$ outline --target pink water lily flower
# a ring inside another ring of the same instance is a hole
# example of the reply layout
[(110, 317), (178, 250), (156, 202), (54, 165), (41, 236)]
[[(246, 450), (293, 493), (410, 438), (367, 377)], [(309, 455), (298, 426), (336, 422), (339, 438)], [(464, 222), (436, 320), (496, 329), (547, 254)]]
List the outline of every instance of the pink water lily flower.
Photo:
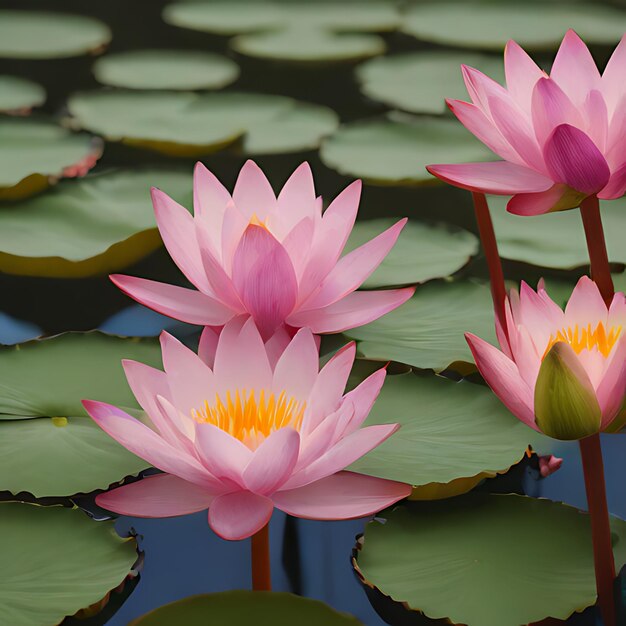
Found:
[(265, 340), (284, 324), (293, 328), (309, 327), (314, 333), (334, 333), (365, 324), (400, 306), (413, 294), (414, 288), (356, 292), (357, 288), (373, 273), (393, 246), (407, 220), (402, 220), (359, 248), (341, 256), (357, 215), (361, 186), (360, 180), (352, 183), (328, 207), (322, 216), (322, 199), (316, 198), (311, 170), (306, 162), (297, 168), (276, 197), (265, 175), (254, 162), (248, 161), (242, 168), (231, 196), (215, 176), (200, 163), (196, 166), (194, 180), (194, 216), (157, 188), (151, 191), (160, 234), (172, 258), (198, 291), (133, 277), (117, 275), (111, 277), (114, 283), (134, 299), (163, 314), (193, 324), (220, 326), (241, 313), (252, 316)]
[(626, 390), (626, 300), (623, 293), (616, 293), (610, 307), (606, 306), (595, 283), (587, 277), (582, 277), (575, 287), (564, 311), (551, 300), (542, 284), (535, 291), (522, 282), (520, 294), (512, 290), (506, 302), (507, 328), (506, 336), (500, 331), (500, 350), (472, 334), (466, 336), (480, 373), (501, 401), (521, 420), (533, 428), (558, 439), (579, 439), (601, 431), (621, 427), (624, 416), (622, 412)]
[(141, 517), (170, 517), (209, 509), (208, 520), (212, 530), (225, 539), (238, 540), (252, 535), (268, 522), (274, 507), (298, 517), (323, 520), (355, 518), (370, 515), (409, 495), (411, 486), (342, 470), (391, 436), (398, 428), (397, 423), (360, 428), (380, 390), (385, 377), (385, 369), (377, 371), (349, 393), (342, 394), (356, 353), (353, 342), (342, 349), (319, 371), (319, 353), (310, 329), (299, 330), (272, 369), (262, 339), (252, 320), (236, 319), (225, 325), (212, 351), (205, 348), (201, 358), (165, 332), (161, 335), (164, 372), (133, 361), (123, 362), (127, 378), (134, 394), (149, 418), (148, 426), (114, 406), (86, 399), (84, 406), (101, 428), (132, 452), (165, 472), (99, 495), (96, 502), (104, 508), (122, 514)]
[(506, 45), (504, 57), (506, 88), (472, 67), (463, 66), (462, 71), (472, 103), (455, 100), (447, 101), (449, 107), (466, 128), (503, 160), (492, 162), (427, 166), (430, 172), (445, 181), (468, 190), (491, 194), (513, 196), (506, 207), (509, 212), (521, 215), (534, 215), (577, 207), (587, 197), (595, 194), (602, 199), (615, 199), (624, 195), (626, 188), (626, 38), (622, 38), (601, 76), (588, 49), (574, 31), (569, 30), (564, 38), (548, 75), (512, 40)]

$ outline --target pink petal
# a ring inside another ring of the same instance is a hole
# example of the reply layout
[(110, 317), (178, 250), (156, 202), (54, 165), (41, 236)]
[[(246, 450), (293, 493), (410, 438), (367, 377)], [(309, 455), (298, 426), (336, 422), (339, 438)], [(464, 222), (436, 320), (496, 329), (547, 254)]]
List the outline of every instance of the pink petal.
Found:
[(298, 311), (289, 316), (286, 321), (290, 325), (296, 327), (309, 327), (313, 333), (336, 333), (368, 323), (397, 308), (409, 299), (415, 291), (414, 287), (401, 289), (373, 291), (361, 291), (353, 292), (337, 302), (321, 309), (315, 309), (302, 312)]
[(244, 232), (250, 223), (250, 218), (244, 216), (234, 203), (229, 203), (226, 209), (222, 226), (221, 238), (222, 244), (221, 248), (222, 252), (220, 261), (226, 274), (230, 276), (232, 272), (232, 260), (236, 249)]
[(117, 274), (109, 276), (113, 283), (125, 293), (142, 304), (162, 314), (191, 324), (208, 325), (223, 325), (234, 315), (232, 310), (216, 300), (198, 291), (155, 281)]
[(604, 429), (612, 422), (624, 405), (626, 394), (626, 335), (622, 335), (617, 344), (613, 349), (608, 365), (601, 382), (596, 391), (596, 395), (602, 412), (602, 421), (601, 428)]
[(209, 525), (216, 534), (225, 540), (240, 540), (252, 536), (269, 522), (274, 508), (272, 501), (268, 498), (245, 491), (236, 492), (219, 496), (213, 500), (209, 509), (208, 518)]
[(284, 392), (289, 396), (302, 401), (307, 401), (318, 376), (319, 366), (319, 351), (310, 329), (302, 328), (295, 336), (286, 348), (278, 361), (274, 370), (274, 375), (272, 389), (277, 394)]
[(275, 331), (275, 332), (270, 339), (265, 342), (265, 348), (267, 352), (267, 355), (271, 369), (274, 370), (278, 360), (290, 342), (292, 337), (285, 327), (284, 324)]
[(322, 282), (319, 291), (301, 305), (301, 309), (308, 310), (324, 307), (334, 303), (357, 289), (376, 269), (384, 259), (395, 244), (399, 235), (408, 220), (404, 218), (371, 240), (342, 257)]
[(589, 323), (594, 329), (600, 321), (606, 325), (608, 317), (608, 311), (605, 303), (595, 282), (585, 275), (579, 279), (565, 308), (565, 318), (567, 326), (573, 326), (577, 325), (586, 328)]
[(207, 230), (212, 236), (212, 241), (215, 251), (219, 251), (221, 247), (219, 236), (221, 232), (223, 219), (226, 207), (231, 200), (230, 194), (213, 173), (208, 170), (202, 163), (197, 162), (194, 171), (194, 216), (205, 225)]
[(576, 192), (566, 185), (561, 183), (557, 183), (547, 190), (542, 192), (528, 193), (519, 193), (514, 195), (507, 204), (507, 211), (513, 214), (523, 216), (528, 216), (539, 215), (555, 211), (559, 211), (577, 207), (586, 195)]
[(583, 127), (583, 120), (580, 113), (568, 97), (555, 81), (546, 77), (540, 79), (536, 84), (532, 96), (532, 119), (535, 133), (539, 144), (543, 145), (556, 127), (561, 124), (565, 123), (579, 127)]
[(297, 277), (302, 276), (309, 257), (314, 234), (314, 221), (310, 218), (304, 218), (291, 230), (281, 242), (288, 254)]
[(547, 75), (544, 71), (538, 67), (528, 54), (514, 41), (510, 40), (505, 46), (504, 57), (504, 63), (507, 89), (513, 100), (517, 102), (523, 111), (530, 111), (531, 107), (531, 100), (533, 89), (538, 80)]
[(346, 434), (349, 434), (361, 426), (370, 412), (381, 390), (386, 377), (386, 368), (381, 368), (370, 375), (355, 388), (345, 395), (345, 402), (352, 404), (354, 411), (354, 415), (347, 425)]
[(350, 472), (340, 472), (300, 488), (276, 493), (272, 497), (276, 507), (291, 515), (307, 519), (326, 520), (352, 519), (371, 515), (410, 495), (412, 486), (405, 484)]
[(529, 168), (504, 161), (495, 162), (430, 165), (426, 168), (430, 173), (444, 181), (467, 190), (499, 195), (513, 195), (519, 193), (544, 191), (552, 186), (552, 181), (548, 178)]
[(622, 197), (626, 192), (626, 162), (612, 173), (608, 183), (598, 194), (599, 198), (608, 200)]
[(297, 279), (288, 254), (279, 242), (262, 226), (250, 225), (246, 230), (235, 252), (233, 260), (232, 280), (244, 305), (255, 321), (263, 337), (267, 340), (285, 320), (295, 305), (298, 291)]
[(625, 94), (625, 86), (623, 78), (626, 72), (626, 35), (624, 35), (617, 46), (607, 64), (603, 73), (601, 81), (601, 89), (607, 104), (609, 114), (612, 115)]
[(620, 292), (616, 292), (610, 305), (609, 312), (608, 327), (619, 326), (626, 327), (626, 297), (624, 293)]
[(171, 474), (161, 474), (152, 476), (107, 492), (96, 495), (96, 504), (103, 508), (121, 515), (144, 518), (159, 518), (185, 515), (208, 509), (216, 494)]
[(549, 334), (555, 329), (560, 329), (566, 322), (562, 309), (548, 297), (547, 293), (543, 290), (536, 292), (524, 281), (522, 281), (520, 291), (519, 307), (516, 319), (517, 323), (527, 327), (534, 338), (540, 333), (545, 333), (545, 341), (547, 342), (549, 338)]
[(208, 326), (205, 326), (201, 334), (198, 346), (198, 356), (209, 368), (213, 369), (215, 357), (219, 336), (219, 332)]
[(511, 99), (506, 89), (501, 85), (475, 68), (462, 64), (461, 68), (465, 84), (473, 103), (479, 107), (486, 114), (490, 117), (490, 98), (500, 98)]
[(477, 366), (484, 379), (504, 405), (517, 417), (533, 429), (538, 430), (534, 416), (534, 401), (532, 392), (521, 377), (517, 365), (496, 348), (478, 337), (470, 333), (466, 333), (465, 337), (473, 354)]
[(254, 452), (252, 458), (243, 472), (243, 479), (246, 487), (252, 492), (263, 495), (270, 495), (280, 488), (291, 475), (297, 461), (300, 447), (300, 435), (296, 429), (289, 427), (284, 427), (274, 432), (266, 439), (260, 445)]
[(379, 445), (398, 430), (399, 424), (381, 424), (360, 429), (342, 439), (319, 458), (293, 475), (284, 485), (284, 489), (295, 489), (319, 480), (344, 469)]
[(582, 107), (583, 114), (586, 119), (583, 127), (596, 146), (604, 153), (607, 147), (607, 143), (609, 130), (609, 121), (607, 107), (602, 94), (596, 89), (590, 91)]
[(292, 473), (296, 473), (316, 460), (328, 450), (334, 442), (337, 426), (347, 408), (342, 404), (337, 411), (333, 411), (320, 416), (320, 418), (311, 432), (304, 434), (301, 430), (301, 446), (298, 460)]
[(276, 208), (276, 197), (269, 182), (258, 165), (249, 159), (244, 165), (241, 170), (236, 181), (232, 197), (235, 205), (245, 218), (249, 221), (252, 216), (256, 214), (260, 220), (264, 220), (267, 215), (274, 212)]
[(592, 194), (598, 192), (608, 183), (610, 176), (610, 171), (606, 161), (601, 153), (592, 141), (585, 133), (567, 123), (556, 127), (544, 147), (544, 156), (548, 170), (555, 181), (567, 184), (574, 189), (586, 194)]
[[(172, 441), (172, 445), (184, 451), (189, 455), (195, 458), (197, 455), (194, 447), (195, 429), (195, 422), (189, 414), (185, 414), (172, 404), (170, 400), (160, 395), (156, 395), (156, 403), (161, 415), (161, 420), (171, 428), (171, 432), (168, 435), (168, 441)], [(176, 436), (178, 440), (173, 440), (172, 435)]]
[(296, 224), (305, 218), (313, 219), (316, 209), (316, 197), (312, 172), (309, 164), (305, 161), (291, 175), (280, 192), (277, 201), (277, 223), (288, 232)]
[(166, 194), (154, 186), (151, 191), (153, 205), (157, 224), (164, 243), (172, 259), (193, 285), (204, 292), (210, 292), (210, 287), (205, 273), (200, 254), (200, 249), (196, 239), (194, 220), (188, 210), (173, 200)]

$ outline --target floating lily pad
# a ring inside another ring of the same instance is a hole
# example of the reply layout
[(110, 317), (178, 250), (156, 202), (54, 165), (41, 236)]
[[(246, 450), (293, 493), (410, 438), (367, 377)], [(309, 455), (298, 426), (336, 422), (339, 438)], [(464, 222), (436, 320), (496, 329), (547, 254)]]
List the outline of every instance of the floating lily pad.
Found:
[(42, 105), (46, 99), (46, 93), (43, 87), (34, 82), (20, 77), (8, 75), (0, 75), (0, 112), (23, 114), (28, 113), (34, 107)]
[[(431, 619), (449, 618), (449, 623), (470, 626), (516, 626), (537, 622), (548, 617), (563, 619), (596, 603), (596, 592), (589, 516), (574, 508), (547, 500), (514, 495), (469, 494), (462, 497), (438, 502), (416, 503), (385, 513), (386, 523), (372, 522), (366, 526), (363, 546), (358, 555), (356, 566), (366, 585), (398, 602), (405, 603), (405, 611), (422, 612)], [(626, 563), (626, 522), (612, 518), (613, 547), (617, 569)]]
[(356, 73), (365, 94), (371, 98), (395, 108), (414, 113), (423, 113), (438, 114), (446, 112), (445, 98), (467, 100), (468, 98), (461, 71), (461, 64), (475, 67), (495, 80), (503, 83), (504, 79), (503, 63), (500, 57), (458, 52), (438, 51), (422, 51), (373, 59), (360, 66)]
[(282, 153), (316, 148), (322, 138), (335, 130), (338, 122), (336, 114), (326, 107), (304, 103), (285, 97), (265, 94), (221, 93), (200, 94), (185, 92), (142, 92), (118, 90), (78, 94), (70, 98), (68, 105), (75, 124), (103, 135), (108, 139), (152, 149), (176, 156), (197, 156), (221, 149), (241, 139), (244, 152), (249, 154)]
[[(420, 283), (431, 279), (449, 276), (465, 265), (471, 257), (477, 253), (478, 239), (470, 232), (445, 225), (431, 225), (412, 220), (406, 224), (395, 245), (376, 271), (362, 284), (366, 288), (376, 288), (386, 286), (399, 286)], [(350, 251), (372, 239), (396, 222), (392, 219), (362, 220), (356, 223), (346, 245), (345, 252)]]
[(409, 373), (387, 377), (383, 388), (366, 421), (366, 425), (396, 422), (401, 424), (401, 435), (392, 437), (352, 465), (354, 471), (411, 484), (415, 487), (426, 488), (425, 492), (447, 494), (445, 488), (466, 485), (460, 491), (471, 489), (481, 479), (505, 472), (513, 465), (522, 460), (529, 445), (539, 453), (553, 453), (555, 446), (554, 441), (535, 432), (511, 414), (486, 386), (465, 382), (458, 382), (432, 375), (417, 376)]
[(49, 121), (17, 118), (0, 118), (0, 199), (15, 199), (26, 196), (47, 187), (50, 179), (84, 174), (94, 165), (102, 152), (101, 142), (86, 134), (76, 134)]
[(207, 626), (227, 623), (231, 626), (248, 626), (252, 624), (259, 626), (291, 626), (296, 623), (302, 626), (358, 626), (362, 623), (351, 615), (335, 611), (320, 601), (281, 592), (237, 591), (226, 592), (194, 596), (168, 604), (156, 609), (132, 622), (130, 626), (169, 626), (180, 623), (186, 626)]
[(148, 467), (147, 463), (127, 451), (97, 426), (86, 413), (81, 404), (82, 399), (101, 400), (137, 412), (139, 408), (126, 381), (121, 364), (122, 358), (130, 358), (159, 367), (160, 353), (157, 342), (126, 339), (95, 333), (82, 334), (70, 333), (48, 339), (26, 343), (16, 347), (0, 349), (0, 473), (3, 477), (2, 489), (13, 493), (28, 492), (37, 497), (52, 496), (66, 496), (103, 489)]
[(0, 14), (0, 58), (41, 59), (64, 58), (77, 56), (96, 51), (108, 44), (111, 39), (111, 32), (105, 24), (95, 19), (81, 15), (76, 15), (53, 12), (2, 10)]
[(4, 622), (13, 626), (47, 626), (60, 623), (64, 618), (100, 601), (113, 589), (122, 583), (130, 573), (137, 558), (135, 539), (121, 539), (115, 532), (111, 522), (94, 522), (78, 509), (47, 507), (15, 502), (0, 503), (0, 549), (5, 559), (0, 575), (0, 610)]
[(111, 172), (88, 177), (78, 181), (63, 182), (47, 193), (21, 202), (0, 205), (0, 270), (12, 274), (58, 277), (82, 277), (113, 272), (132, 264), (160, 246), (161, 242), (156, 226), (150, 195), (150, 186), (158, 186), (185, 206), (191, 206), (192, 184), (190, 173), (156, 169)]
[(93, 67), (94, 75), (99, 82), (108, 85), (133, 89), (165, 89), (184, 90), (217, 89), (225, 86), (235, 81), (240, 73), (236, 62), (220, 55), (198, 51), (176, 50), (161, 50), (136, 50), (106, 55), (97, 60)]
[(541, 51), (556, 49), (567, 29), (572, 28), (589, 44), (617, 44), (626, 29), (626, 18), (624, 13), (616, 8), (589, 2), (558, 3), (505, 1), (494, 1), (417, 3), (406, 11), (400, 30), (423, 40), (463, 48), (475, 48), (489, 50), (502, 50), (508, 39), (513, 39), (526, 49)]
[(164, 11), (164, 21), (177, 26), (224, 35), (240, 35), (231, 41), (231, 47), (241, 53), (254, 57), (303, 62), (353, 61), (383, 53), (386, 47), (384, 41), (378, 36), (363, 33), (382, 32), (395, 29), (398, 23), (397, 8), (390, 2), (320, 2), (312, 4), (307, 2), (280, 3), (276, 2), (239, 2), (235, 4), (221, 1), (208, 3), (192, 2), (181, 2), (167, 6)]
[(344, 125), (323, 142), (319, 155), (325, 164), (345, 175), (363, 178), (372, 184), (389, 185), (414, 185), (437, 184), (437, 180), (426, 171), (425, 166), (432, 163), (449, 163), (492, 159), (492, 154), (459, 123), (453, 119), (419, 118), (406, 115), (378, 120), (360, 121)]
[(473, 359), (463, 334), (469, 331), (495, 344), (494, 317), (491, 296), (487, 286), (471, 282), (449, 282), (437, 281), (419, 287), (413, 297), (399, 308), (367, 325), (345, 331), (346, 335), (357, 340), (359, 352), (367, 359), (385, 361), (392, 360), (419, 368), (440, 371), (457, 361), (473, 363)]
[[(501, 257), (528, 263), (540, 267), (569, 269), (589, 265), (589, 260), (580, 210), (571, 210), (530, 217), (513, 215), (507, 212), (505, 208), (508, 198), (500, 196), (489, 196), (489, 203)], [(626, 197), (601, 203), (601, 213), (610, 261), (617, 263), (626, 263), (626, 248), (624, 244), (624, 234), (626, 230)]]

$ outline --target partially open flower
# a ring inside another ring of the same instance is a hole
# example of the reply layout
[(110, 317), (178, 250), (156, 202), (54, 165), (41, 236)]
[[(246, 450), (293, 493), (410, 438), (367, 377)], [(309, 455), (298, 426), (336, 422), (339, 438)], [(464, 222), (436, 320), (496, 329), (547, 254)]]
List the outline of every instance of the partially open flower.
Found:
[(361, 428), (382, 386), (386, 371), (380, 369), (347, 394), (342, 394), (355, 357), (355, 344), (346, 345), (319, 371), (319, 354), (311, 330), (300, 329), (272, 368), (261, 337), (252, 320), (237, 318), (225, 326), (211, 351), (206, 340), (201, 358), (165, 332), (161, 336), (164, 372), (133, 361), (124, 362), (128, 382), (149, 419), (148, 426), (114, 406), (85, 399), (86, 410), (105, 431), (132, 452), (165, 472), (97, 496), (98, 505), (121, 514), (142, 517), (170, 517), (208, 509), (209, 524), (217, 534), (227, 539), (242, 539), (255, 533), (267, 523), (275, 507), (295, 516), (313, 519), (346, 519), (370, 515), (409, 495), (411, 486), (342, 470), (395, 433), (398, 424), (378, 425)]

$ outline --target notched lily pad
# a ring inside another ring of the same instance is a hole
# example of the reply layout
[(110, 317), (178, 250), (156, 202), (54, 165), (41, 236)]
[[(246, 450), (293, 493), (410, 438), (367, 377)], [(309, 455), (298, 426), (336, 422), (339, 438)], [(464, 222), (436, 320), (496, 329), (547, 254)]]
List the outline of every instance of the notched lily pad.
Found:
[(46, 99), (46, 93), (43, 87), (32, 81), (17, 76), (7, 75), (0, 75), (0, 112), (16, 115), (26, 115), (30, 112), (32, 108), (42, 105)]
[(246, 154), (263, 154), (292, 152), (316, 148), (323, 137), (333, 132), (339, 123), (336, 114), (326, 107), (299, 102), (287, 97), (263, 94), (227, 93), (200, 94), (185, 92), (142, 92), (119, 90), (104, 90), (88, 93), (76, 94), (69, 99), (68, 106), (74, 125), (102, 134), (108, 139), (158, 151), (175, 156), (198, 156), (218, 150), (240, 141)]

